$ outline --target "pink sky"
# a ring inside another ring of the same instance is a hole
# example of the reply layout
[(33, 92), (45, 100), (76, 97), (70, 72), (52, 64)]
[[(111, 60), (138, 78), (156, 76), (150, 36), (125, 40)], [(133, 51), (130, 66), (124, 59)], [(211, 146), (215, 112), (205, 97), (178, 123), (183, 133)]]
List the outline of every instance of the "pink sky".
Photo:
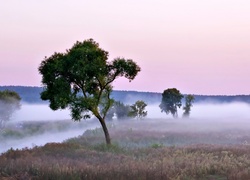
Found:
[(54, 51), (63, 52), (70, 47), (77, 41), (92, 38), (99, 43), (102, 48), (109, 51), (111, 60), (115, 57), (119, 56), (132, 59), (140, 65), (142, 70), (136, 79), (130, 83), (124, 79), (115, 80), (114, 90), (130, 90), (156, 92), (161, 92), (165, 89), (172, 87), (179, 89), (182, 93), (220, 95), (250, 94), (249, 76), (250, 72), (250, 0), (244, 0), (141, 0), (134, 1), (108, 0), (104, 1), (98, 0), (67, 0), (63, 1), (55, 0), (51, 1), (47, 0), (40, 1), (28, 0), (9, 0), (1, 3), (0, 10), (0, 85), (12, 85), (41, 86), (41, 77), (38, 73), (37, 68), (45, 56), (50, 56)]

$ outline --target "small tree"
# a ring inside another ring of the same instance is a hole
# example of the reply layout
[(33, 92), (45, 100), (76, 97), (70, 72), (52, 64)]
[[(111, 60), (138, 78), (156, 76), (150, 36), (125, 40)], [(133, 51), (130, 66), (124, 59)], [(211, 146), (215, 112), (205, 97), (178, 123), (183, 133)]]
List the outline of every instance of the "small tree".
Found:
[(147, 111), (145, 111), (145, 107), (148, 105), (143, 101), (137, 101), (136, 103), (129, 107), (131, 108), (131, 109), (128, 115), (131, 117), (135, 117), (134, 118), (136, 117), (138, 119), (142, 119), (142, 118), (147, 116)]
[(119, 101), (115, 101), (112, 106), (109, 110), (106, 117), (107, 117), (107, 119), (111, 120), (113, 118), (114, 114), (116, 115), (117, 119), (121, 120), (126, 118), (127, 116), (128, 118), (129, 109), (130, 111), (130, 106), (126, 105), (123, 103)]
[(106, 115), (106, 120), (109, 121), (113, 120), (115, 112), (114, 102), (113, 104), (109, 109)]
[(184, 113), (183, 112), (183, 117), (189, 117), (192, 105), (192, 103), (193, 103), (195, 99), (193, 95), (187, 95), (185, 98), (185, 106), (183, 107)]
[(90, 112), (98, 119), (104, 132), (107, 144), (111, 144), (111, 140), (105, 121), (106, 116), (108, 111), (112, 105), (114, 100), (110, 98), (110, 94), (112, 91), (112, 82), (117, 78), (123, 76), (131, 81), (135, 78), (140, 69), (140, 68), (132, 59), (117, 58), (110, 62), (108, 62), (108, 52), (100, 48), (98, 43), (97, 43), (92, 39), (81, 42), (76, 42), (71, 49), (68, 50), (64, 53), (54, 53), (51, 57), (47, 57), (40, 63), (39, 71), (42, 76), (42, 83), (44, 87), (43, 91), (41, 94), (41, 99), (50, 101), (50, 109), (55, 110), (69, 108), (71, 112), (71, 116), (73, 120), (78, 121), (82, 119), (90, 118)]
[(117, 119), (124, 119), (128, 117), (128, 112), (129, 114), (130, 107), (129, 105), (125, 105), (125, 104), (119, 101), (114, 103), (115, 107), (115, 112), (117, 116)]
[(171, 89), (166, 89), (162, 94), (162, 100), (160, 105), (159, 106), (161, 110), (161, 112), (165, 112), (167, 114), (171, 113), (175, 119), (176, 117), (177, 119), (178, 115), (177, 108), (180, 108), (182, 106), (182, 102), (181, 101), (183, 97), (183, 96), (180, 92), (180, 91), (175, 88), (169, 88)]
[(20, 103), (21, 99), (18, 93), (14, 92), (15, 91), (3, 90), (5, 91), (0, 91), (0, 129), (3, 129), (5, 126), (6, 122), (10, 120), (11, 118), (11, 117), (15, 111), (20, 109), (21, 108), (21, 104)]

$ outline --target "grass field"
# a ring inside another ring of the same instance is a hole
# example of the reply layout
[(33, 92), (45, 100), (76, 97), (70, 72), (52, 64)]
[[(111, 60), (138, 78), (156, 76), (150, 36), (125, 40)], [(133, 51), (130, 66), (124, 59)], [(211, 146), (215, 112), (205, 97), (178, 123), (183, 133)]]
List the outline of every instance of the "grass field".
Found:
[[(121, 122), (113, 122), (108, 125), (111, 134), (113, 145), (108, 148), (104, 143), (104, 137), (101, 129), (88, 130), (81, 136), (69, 139), (62, 143), (50, 143), (40, 147), (36, 146), (30, 149), (15, 150), (11, 149), (4, 153), (0, 157), (0, 179), (70, 179), (74, 180), (81, 179), (157, 179), (190, 180), (194, 179), (201, 180), (250, 180), (250, 127), (248, 121), (242, 121), (239, 123), (235, 123), (227, 121), (204, 121), (188, 119), (183, 120), (157, 119), (147, 119), (139, 121), (134, 120)], [(38, 125), (33, 124), (33, 129)], [(60, 126), (60, 123), (54, 126)]]

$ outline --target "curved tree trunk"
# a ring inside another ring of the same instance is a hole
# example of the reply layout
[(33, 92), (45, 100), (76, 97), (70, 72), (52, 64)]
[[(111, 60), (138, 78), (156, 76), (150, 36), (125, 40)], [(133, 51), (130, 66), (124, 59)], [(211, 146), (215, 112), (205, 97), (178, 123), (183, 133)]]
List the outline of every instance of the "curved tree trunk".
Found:
[(104, 131), (106, 142), (107, 145), (111, 145), (111, 140), (107, 127), (105, 122), (104, 119), (99, 119), (100, 122), (102, 126), (103, 131)]
[(97, 116), (96, 116), (101, 124), (102, 126), (103, 131), (105, 136), (106, 142), (107, 145), (111, 145), (111, 140), (108, 129), (106, 125), (105, 120), (99, 115)]

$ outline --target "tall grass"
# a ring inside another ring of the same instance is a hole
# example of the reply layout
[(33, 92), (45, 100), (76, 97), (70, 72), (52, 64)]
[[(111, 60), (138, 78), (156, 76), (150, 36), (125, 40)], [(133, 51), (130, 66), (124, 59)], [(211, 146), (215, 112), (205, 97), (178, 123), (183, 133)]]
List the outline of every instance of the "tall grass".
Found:
[(68, 140), (63, 143), (49, 143), (44, 146), (31, 149), (13, 150), (12, 148), (0, 156), (0, 179), (33, 179), (37, 180), (56, 179), (60, 180), (95, 179), (105, 180), (106, 179), (134, 179), (149, 180), (154, 179), (179, 180), (211, 180), (215, 179), (222, 180), (250, 180), (250, 146), (244, 142), (250, 140), (245, 131), (241, 134), (237, 134), (238, 130), (213, 131), (212, 133), (207, 132), (175, 131), (158, 131), (155, 129), (144, 128), (145, 122), (142, 123), (142, 129), (137, 129), (138, 125), (134, 126), (110, 126), (110, 131), (113, 142), (113, 146), (105, 146), (102, 130), (98, 129), (86, 131), (84, 135)]

